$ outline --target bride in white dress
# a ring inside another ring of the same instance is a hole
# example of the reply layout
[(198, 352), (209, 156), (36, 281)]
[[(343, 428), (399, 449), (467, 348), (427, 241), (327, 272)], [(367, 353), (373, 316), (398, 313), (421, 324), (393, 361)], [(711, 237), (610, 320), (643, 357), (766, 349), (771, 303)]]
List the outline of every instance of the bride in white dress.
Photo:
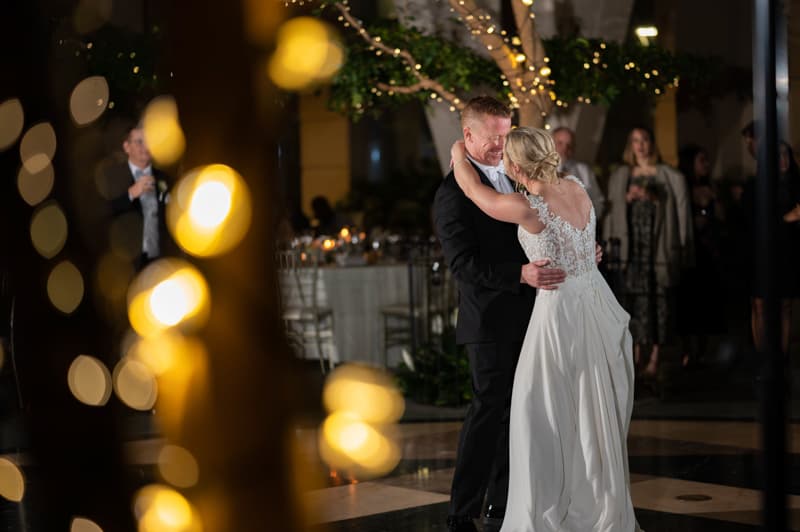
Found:
[(530, 261), (546, 259), (567, 273), (566, 281), (554, 290), (539, 290), (521, 351), (513, 385), (510, 426), (510, 476), (507, 505), (501, 532), (639, 532), (631, 501), (626, 440), (632, 410), (634, 374), (631, 337), (628, 328), (629, 315), (622, 309), (595, 264), (595, 214), (589, 197), (575, 176), (559, 176), (556, 169), (560, 159), (548, 132), (520, 126), (507, 136), (504, 155), (505, 172), (525, 190), (522, 194), (501, 194), (483, 184), (474, 168), (467, 162), (463, 142), (457, 142), (452, 149), (456, 181), (468, 197), (484, 212), (498, 220), (519, 224), (518, 238)]

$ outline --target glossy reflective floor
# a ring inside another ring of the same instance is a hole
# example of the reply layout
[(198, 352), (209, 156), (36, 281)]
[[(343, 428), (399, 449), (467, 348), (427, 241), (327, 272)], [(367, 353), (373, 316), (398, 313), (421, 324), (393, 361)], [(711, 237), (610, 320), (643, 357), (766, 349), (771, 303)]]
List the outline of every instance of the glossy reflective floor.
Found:
[[(727, 368), (713, 362), (708, 368), (687, 372), (668, 367), (669, 382), (637, 383), (638, 392), (628, 442), (633, 500), (640, 526), (648, 532), (741, 531), (760, 530), (761, 515), (760, 466), (759, 383), (753, 376), (756, 372), (746, 367)], [(444, 531), (460, 421), (427, 421), (400, 424), (403, 458), (398, 467), (386, 477), (364, 482), (349, 482), (333, 472), (328, 479), (328, 486), (308, 493), (306, 501), (316, 532), (409, 532)], [(800, 422), (800, 402), (792, 399), (790, 406), (789, 442), (787, 461), (787, 501), (791, 530), (800, 530)], [(432, 418), (436, 412), (412, 404), (406, 418)], [(792, 380), (796, 390), (800, 375), (795, 367)], [(308, 430), (302, 437), (310, 439), (314, 431)]]
[[(727, 368), (718, 364), (691, 373), (668, 367), (664, 371), (669, 380), (657, 383), (637, 383), (637, 395), (628, 442), (633, 499), (639, 521), (646, 532), (743, 531), (759, 529), (761, 501), (758, 408), (758, 385), (751, 365)], [(447, 508), (463, 408), (435, 408), (408, 402), (405, 416), (397, 428), (403, 456), (397, 468), (382, 478), (359, 482), (322, 466), (317, 457), (316, 440), (320, 412), (295, 430), (296, 442), (315, 468), (306, 481), (314, 486), (303, 495), (309, 529), (315, 532), (412, 532), (445, 531)], [(146, 416), (136, 415), (134, 437), (125, 447), (130, 466), (142, 485), (156, 480), (154, 464), (163, 441), (149, 432)], [(800, 530), (800, 400), (790, 400), (790, 409), (787, 500), (792, 530)], [(0, 532), (39, 532), (40, 509), (30, 502), (15, 504), (0, 498)], [(23, 467), (28, 493), (35, 496), (43, 472), (24, 455), (10, 452), (4, 455)], [(796, 360), (792, 380), (796, 391), (800, 380)]]
[[(649, 532), (678, 530), (687, 531), (757, 530), (760, 520), (760, 498), (758, 474), (758, 425), (751, 422), (709, 421), (635, 420), (630, 428), (629, 449), (633, 500), (641, 526)], [(306, 501), (321, 531), (444, 531), (459, 423), (455, 422), (401, 424), (403, 461), (389, 477), (367, 482), (336, 485), (309, 493)], [(793, 442), (791, 446), (789, 502), (793, 530), (800, 530), (800, 427), (794, 423), (790, 428)]]

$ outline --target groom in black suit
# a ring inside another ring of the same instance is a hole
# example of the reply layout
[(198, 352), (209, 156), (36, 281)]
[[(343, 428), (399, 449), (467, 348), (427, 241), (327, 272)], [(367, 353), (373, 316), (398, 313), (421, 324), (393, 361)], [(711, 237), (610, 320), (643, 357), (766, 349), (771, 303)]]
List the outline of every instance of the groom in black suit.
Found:
[[(485, 495), (487, 507), (484, 524), (496, 526), (502, 522), (508, 488), (509, 446), (509, 414), (514, 373), (526, 330), (531, 316), (535, 293), (534, 288), (551, 289), (564, 280), (564, 271), (545, 267), (548, 261), (529, 263), (517, 239), (517, 225), (491, 219), (466, 197), (458, 186), (451, 170), (439, 187), (434, 201), (434, 218), (436, 230), (449, 266), (458, 283), (460, 297), (456, 338), (459, 345), (466, 345), (472, 374), (473, 399), (466, 415), (460, 435), (448, 519), (448, 530), (460, 532), (477, 530), (473, 520), (481, 514)], [(514, 189), (502, 166), (504, 140), (511, 127), (511, 112), (507, 106), (491, 97), (478, 97), (469, 101), (462, 112), (461, 122), (469, 161), (454, 161), (454, 164), (473, 164), (484, 184), (502, 193), (511, 193)]]
[(138, 272), (150, 262), (163, 255), (171, 241), (168, 234), (165, 221), (168, 181), (167, 175), (153, 167), (151, 155), (146, 143), (141, 125), (129, 127), (122, 146), (128, 161), (108, 168), (107, 173), (110, 189), (116, 191), (111, 201), (112, 216), (118, 216), (128, 212), (133, 212), (139, 215), (135, 217), (137, 223), (134, 230), (141, 233), (141, 252), (135, 256), (134, 266)]

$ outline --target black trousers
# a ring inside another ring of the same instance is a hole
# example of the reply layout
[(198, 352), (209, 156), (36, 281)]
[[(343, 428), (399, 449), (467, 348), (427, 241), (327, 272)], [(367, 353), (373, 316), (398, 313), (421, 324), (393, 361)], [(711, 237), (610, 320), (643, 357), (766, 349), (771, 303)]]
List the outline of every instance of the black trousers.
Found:
[(473, 398), (460, 433), (456, 463), (451, 492), (449, 514), (458, 518), (476, 517), (480, 515), (485, 493), (487, 504), (504, 507), (507, 499), (509, 470), (509, 425), (511, 393), (515, 370), (521, 349), (521, 342), (509, 343), (466, 344), (472, 375)]

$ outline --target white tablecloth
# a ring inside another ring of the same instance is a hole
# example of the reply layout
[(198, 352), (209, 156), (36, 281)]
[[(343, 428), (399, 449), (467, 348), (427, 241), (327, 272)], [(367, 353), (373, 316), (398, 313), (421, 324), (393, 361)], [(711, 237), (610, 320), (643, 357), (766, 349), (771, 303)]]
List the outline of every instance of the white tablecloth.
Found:
[[(330, 307), (333, 313), (334, 325), (334, 340), (336, 347), (335, 362), (357, 361), (379, 366), (384, 366), (383, 329), (383, 322), (380, 310), (385, 305), (408, 303), (408, 266), (404, 264), (390, 265), (358, 266), (332, 266), (320, 268), (318, 283), (318, 305)], [(388, 362), (389, 367), (393, 367), (401, 361), (401, 349), (393, 348), (389, 351)], [(284, 300), (292, 300), (292, 294), (284, 294)]]

